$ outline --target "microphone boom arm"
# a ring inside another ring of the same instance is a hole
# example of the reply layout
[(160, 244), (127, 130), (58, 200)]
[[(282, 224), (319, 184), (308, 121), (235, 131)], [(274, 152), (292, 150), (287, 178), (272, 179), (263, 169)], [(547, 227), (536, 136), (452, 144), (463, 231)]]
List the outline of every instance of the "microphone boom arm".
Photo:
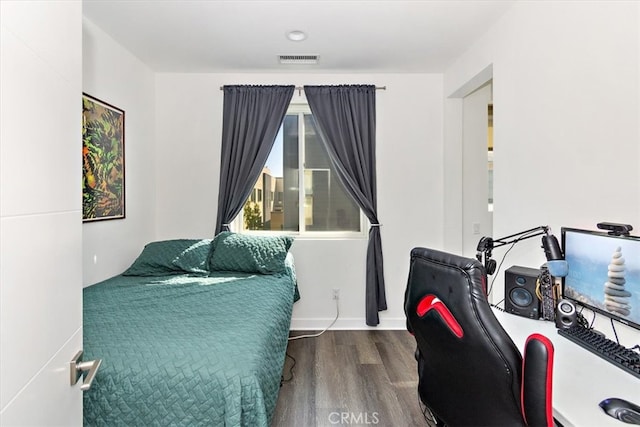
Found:
[(538, 226), (525, 231), (524, 231), (507, 236), (497, 239), (493, 239), (494, 244), (492, 248), (495, 248), (514, 243), (534, 237), (539, 236), (545, 234), (549, 234), (549, 226)]
[(492, 251), (493, 249), (524, 240), (542, 235), (550, 236), (550, 228), (547, 226), (539, 226), (527, 230), (496, 239), (489, 237), (482, 237), (477, 246), (477, 252), (476, 257), (481, 263), (483, 259), (484, 254), (484, 263), (486, 274), (491, 275), (495, 272), (496, 265), (495, 261), (491, 259)]

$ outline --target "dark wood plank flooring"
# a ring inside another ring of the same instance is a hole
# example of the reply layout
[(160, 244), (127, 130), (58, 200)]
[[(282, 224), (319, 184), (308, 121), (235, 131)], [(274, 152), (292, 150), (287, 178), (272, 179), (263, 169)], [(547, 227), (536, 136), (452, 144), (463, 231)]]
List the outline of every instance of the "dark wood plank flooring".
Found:
[[(282, 385), (271, 427), (352, 426), (429, 426), (423, 415), (417, 392), (417, 374), (414, 356), (415, 340), (406, 330), (361, 330), (357, 331), (328, 331), (319, 337), (289, 341), (288, 352), (296, 361), (293, 370), (293, 377)], [(286, 381), (291, 377), (290, 369), (294, 361), (287, 357), (283, 374)], [(302, 335), (310, 332), (296, 331), (292, 335)]]

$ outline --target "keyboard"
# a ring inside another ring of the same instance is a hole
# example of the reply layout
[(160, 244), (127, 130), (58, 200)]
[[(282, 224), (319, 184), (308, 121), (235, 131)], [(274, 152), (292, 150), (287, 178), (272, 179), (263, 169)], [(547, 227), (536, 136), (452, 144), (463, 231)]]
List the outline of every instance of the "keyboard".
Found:
[(626, 348), (590, 329), (577, 325), (567, 329), (558, 329), (558, 334), (570, 340), (600, 357), (618, 367), (640, 379), (640, 354)]

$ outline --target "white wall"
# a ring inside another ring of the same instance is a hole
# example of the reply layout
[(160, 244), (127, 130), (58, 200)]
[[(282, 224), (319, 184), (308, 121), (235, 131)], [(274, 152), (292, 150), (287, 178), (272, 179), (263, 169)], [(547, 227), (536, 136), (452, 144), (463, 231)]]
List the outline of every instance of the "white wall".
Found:
[(122, 272), (128, 267), (147, 242), (154, 240), (155, 226), (155, 194), (156, 190), (155, 155), (154, 73), (145, 65), (85, 17), (83, 23), (83, 92), (102, 100), (125, 111), (125, 219), (83, 223), (83, 284), (87, 286)]
[(71, 387), (69, 380), (69, 361), (82, 346), (81, 181), (80, 147), (81, 89), (81, 1), (31, 2), (2, 0), (0, 4), (0, 328), (0, 425), (76, 425), (81, 422), (82, 393), (78, 387)]
[[(412, 247), (426, 245), (441, 247), (443, 239), (442, 77), (438, 75), (412, 74), (355, 75), (351, 74), (233, 74), (158, 74), (156, 88), (157, 181), (158, 189), (156, 204), (158, 238), (212, 237), (217, 211), (223, 97), (219, 87), (226, 84), (334, 84), (365, 83), (386, 86), (387, 90), (377, 92), (377, 139), (378, 199), (385, 267), (388, 310), (381, 313), (381, 328), (404, 327), (403, 297), (408, 273), (409, 253)], [(341, 288), (341, 317), (336, 326), (343, 328), (364, 328), (364, 304), (366, 240), (313, 240), (297, 239), (292, 248), (296, 261), (301, 299), (294, 307), (293, 328), (323, 328), (335, 316), (335, 306), (331, 298), (331, 288)]]
[[(637, 2), (539, 2), (525, 1), (516, 3), (501, 20), (445, 73), (445, 96), (452, 94), (485, 68), (492, 65), (494, 92), (494, 237), (504, 236), (539, 225), (550, 225), (558, 235), (562, 226), (595, 229), (596, 222), (607, 221), (630, 223), (640, 230), (640, 132), (638, 124), (640, 95), (639, 36), (640, 21)], [(509, 254), (496, 280), (494, 302), (502, 299), (504, 270), (513, 264), (537, 267), (545, 261), (538, 239), (519, 243)], [(454, 170), (460, 167), (455, 158), (448, 157), (447, 168)], [(448, 109), (448, 122), (455, 121), (456, 112)], [(505, 250), (495, 250), (494, 258), (500, 260)], [(445, 188), (445, 192), (456, 191), (455, 185)]]

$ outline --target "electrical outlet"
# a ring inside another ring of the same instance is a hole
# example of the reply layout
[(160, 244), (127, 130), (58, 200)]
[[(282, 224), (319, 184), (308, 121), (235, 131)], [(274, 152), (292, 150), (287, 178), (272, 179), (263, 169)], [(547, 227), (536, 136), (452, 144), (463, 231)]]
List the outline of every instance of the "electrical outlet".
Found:
[(473, 232), (474, 235), (476, 235), (480, 234), (481, 224), (476, 222), (472, 224)]
[(332, 291), (332, 299), (335, 300), (339, 300), (340, 292), (340, 290), (336, 288), (335, 287)]

